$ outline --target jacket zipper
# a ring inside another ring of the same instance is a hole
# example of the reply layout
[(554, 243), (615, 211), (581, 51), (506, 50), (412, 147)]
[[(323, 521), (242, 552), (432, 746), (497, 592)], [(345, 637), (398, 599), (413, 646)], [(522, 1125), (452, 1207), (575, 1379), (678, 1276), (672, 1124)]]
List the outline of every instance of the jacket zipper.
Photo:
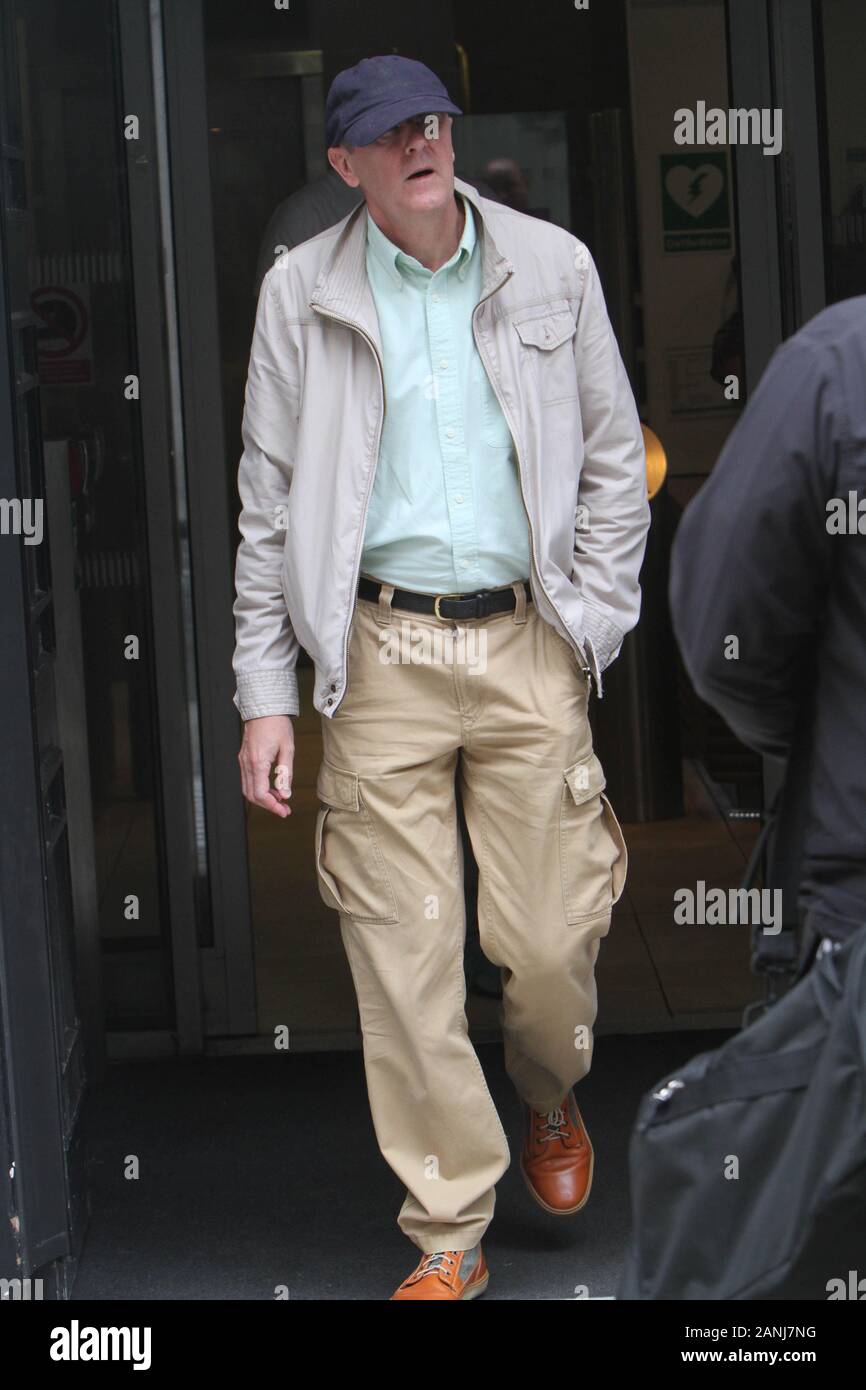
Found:
[[(565, 630), (571, 639), (571, 632), (558, 607), (549, 594), (541, 578), (540, 568), (537, 564), (534, 535), (531, 519), (525, 496), (523, 484), (523, 471), (520, 451), (510, 417), (489, 368), (489, 366), (476, 333), (476, 316), (478, 309), (492, 297), (505, 282), (503, 281), (480, 300), (473, 311), (472, 322), (473, 337), (490, 383), (507, 423), (514, 444), (518, 467), (518, 478), (521, 498), (526, 516), (530, 535), (532, 564), (539, 586), (553, 609), (559, 616)], [(583, 668), (588, 676), (592, 669), (582, 646), (572, 638), (572, 643), (583, 664)]]
[[(377, 364), (381, 390), (381, 409), (372, 465), (363, 503), (354, 563), (352, 590), (353, 595), (357, 587), (369, 499), (378, 463), (379, 449), (384, 420), (385, 404), (385, 395), (384, 372), (378, 352), (372, 339), (360, 326), (325, 309), (315, 303), (311, 303), (311, 307), (318, 313), (350, 328), (359, 334), (369, 345)], [(350, 603), (349, 611), (345, 625), (343, 643), (343, 667), (341, 675), (343, 686), (343, 690), (332, 712), (335, 713), (344, 696), (348, 677), (348, 639), (354, 605)]]

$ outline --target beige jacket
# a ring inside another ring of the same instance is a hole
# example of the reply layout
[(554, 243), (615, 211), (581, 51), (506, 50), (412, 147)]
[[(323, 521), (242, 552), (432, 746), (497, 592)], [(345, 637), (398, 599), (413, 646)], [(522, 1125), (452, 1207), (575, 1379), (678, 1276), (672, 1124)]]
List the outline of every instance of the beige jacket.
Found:
[[(296, 665), (300, 643), (315, 662), (314, 706), (332, 717), (346, 689), (348, 638), (384, 412), (384, 383), (377, 317), (365, 267), (365, 203), (335, 225), (280, 256), (264, 277), (259, 296), (246, 388), (238, 485), (242, 506), (236, 567), (234, 701), (244, 720), (270, 714), (299, 714)], [(462, 180), (454, 183), (480, 216), (482, 295), (472, 317), (476, 346), (514, 438), (532, 547), (531, 589), (539, 613), (570, 643), (601, 694), (601, 672), (616, 656), (640, 612), (639, 574), (649, 522), (643, 437), (632, 393), (609, 320), (595, 264), (583, 243), (563, 229), (484, 198)]]

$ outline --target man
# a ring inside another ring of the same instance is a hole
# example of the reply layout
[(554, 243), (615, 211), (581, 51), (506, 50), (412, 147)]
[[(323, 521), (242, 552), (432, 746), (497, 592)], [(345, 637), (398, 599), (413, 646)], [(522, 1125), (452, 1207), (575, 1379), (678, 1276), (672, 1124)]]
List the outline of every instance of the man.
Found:
[(777, 936), (755, 934), (755, 965), (791, 970), (807, 962), (822, 937), (842, 941), (866, 924), (866, 515), (866, 295), (837, 303), (817, 315), (776, 351), (711, 474), (685, 512), (673, 546), (670, 591), (672, 613), (685, 664), (699, 694), (720, 712), (739, 738), (786, 770), (767, 872), (774, 888), (782, 888), (785, 930)]
[(649, 520), (641, 429), (592, 258), (568, 232), (482, 198), (453, 174), (452, 115), (460, 113), (435, 75), (421, 63), (390, 55), (368, 59), (336, 76), (325, 110), (329, 162), (365, 202), (335, 226), (280, 257), (263, 280), (250, 359), (239, 482), (242, 504), (237, 568), (235, 702), (246, 725), (239, 759), (245, 797), (278, 815), (288, 815), (299, 641), (315, 661), (314, 704), (322, 716), (323, 756), (317, 783), (316, 864), (321, 897), (336, 910), (357, 993), (370, 1104), (380, 1150), (408, 1188), (398, 1224), (424, 1255), (394, 1299), (469, 1299), (483, 1292), (489, 1278), (481, 1246), (510, 1150), (469, 1036), (464, 1006), (462, 865), (455, 813), (455, 772), (480, 872), (479, 919), (484, 952), (502, 971), (505, 1062), (525, 1107), (522, 1170), (531, 1193), (549, 1213), (572, 1214), (588, 1197), (594, 1155), (570, 1087), (590, 1069), (596, 1002), (594, 964), (626, 871), (626, 851), (591, 741), (587, 703), (639, 613), (638, 576)]

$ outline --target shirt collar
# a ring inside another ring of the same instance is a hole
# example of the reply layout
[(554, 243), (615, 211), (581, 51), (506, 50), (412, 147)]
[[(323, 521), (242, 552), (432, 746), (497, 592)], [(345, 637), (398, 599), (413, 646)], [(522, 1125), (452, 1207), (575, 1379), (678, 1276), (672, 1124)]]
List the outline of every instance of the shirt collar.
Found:
[[(392, 282), (402, 290), (404, 275), (414, 273), (430, 279), (433, 273), (422, 266), (420, 262), (397, 247), (381, 230), (366, 209), (367, 245)], [(462, 194), (458, 194), (465, 212), (463, 231), (455, 253), (439, 270), (444, 270), (455, 267), (459, 278), (463, 281), (468, 271), (468, 263), (473, 253), (477, 240), (473, 210), (469, 202)]]

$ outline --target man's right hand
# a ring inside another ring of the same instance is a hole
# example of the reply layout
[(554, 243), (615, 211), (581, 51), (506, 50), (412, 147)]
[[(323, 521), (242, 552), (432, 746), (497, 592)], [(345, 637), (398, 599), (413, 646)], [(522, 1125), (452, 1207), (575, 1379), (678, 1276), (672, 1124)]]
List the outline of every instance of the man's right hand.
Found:
[[(294, 751), (294, 736), (291, 718), (286, 715), (272, 715), (245, 721), (243, 739), (238, 758), (240, 766), (243, 796), (250, 802), (283, 818), (292, 813), (287, 803), (291, 793)], [(270, 772), (275, 764), (275, 788), (270, 787)]]

